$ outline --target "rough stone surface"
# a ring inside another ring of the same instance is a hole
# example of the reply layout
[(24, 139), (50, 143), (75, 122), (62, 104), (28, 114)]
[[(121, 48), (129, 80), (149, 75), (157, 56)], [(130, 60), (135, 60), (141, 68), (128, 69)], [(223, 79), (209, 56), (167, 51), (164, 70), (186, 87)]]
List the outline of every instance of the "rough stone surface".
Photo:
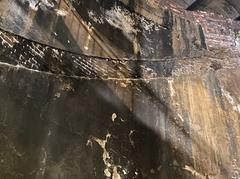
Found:
[[(240, 107), (240, 53), (237, 45), (238, 39), (234, 30), (239, 26), (231, 20), (223, 21), (219, 16), (197, 12), (189, 12), (195, 16), (187, 16), (188, 12), (181, 10), (175, 5), (169, 5), (172, 9), (163, 11), (165, 15), (161, 25), (166, 24), (173, 28), (166, 30), (160, 29), (161, 33), (141, 29), (142, 41), (146, 37), (156, 42), (143, 42), (141, 48), (147, 52), (130, 58), (107, 58), (90, 56), (73, 53), (38, 43), (2, 30), (0, 30), (0, 179), (144, 179), (235, 179), (240, 178), (240, 133), (239, 129)], [(130, 30), (136, 30), (139, 26), (132, 29), (128, 25), (124, 31), (117, 30), (116, 22), (109, 20), (102, 26), (96, 26), (100, 32), (104, 25), (111, 24), (116, 28), (109, 26), (109, 32), (113, 33), (117, 32), (118, 37), (131, 38)], [(148, 47), (155, 47), (157, 43), (156, 34), (161, 37), (166, 33), (171, 33), (170, 45), (154, 49), (152, 54)], [(141, 13), (148, 21), (153, 21), (157, 14), (151, 15), (146, 11), (155, 8), (158, 1), (143, 1), (147, 6)], [(137, 3), (132, 6), (127, 6), (129, 11), (138, 12), (141, 3)], [(114, 11), (113, 6), (107, 7), (101, 5), (117, 15), (124, 15), (126, 11), (119, 13)], [(110, 54), (108, 46), (102, 46), (106, 55)], [(80, 12), (82, 4), (74, 4), (76, 10)], [(86, 14), (85, 21), (91, 21), (92, 14)], [(223, 30), (213, 29), (224, 23)], [(128, 1), (121, 1), (121, 8), (125, 7)], [(44, 3), (40, 6), (51, 8), (51, 4)], [(93, 6), (92, 12), (98, 12), (97, 6)], [(91, 6), (91, 1), (86, 2), (85, 6)], [(115, 51), (114, 55), (119, 55), (119, 51)], [(178, 57), (165, 57), (170, 55)], [(129, 44), (134, 42), (129, 39)], [(200, 25), (203, 33), (199, 30)]]
[[(0, 128), (0, 178), (15, 179), (47, 178), (51, 179), (120, 178), (151, 178), (215, 178), (220, 179), (239, 177), (239, 116), (240, 110), (239, 85), (239, 56), (237, 52), (228, 51), (198, 52), (195, 56), (175, 59), (173, 64), (152, 62), (159, 68), (148, 67), (151, 61), (143, 61), (140, 69), (148, 68), (151, 74), (157, 74), (152, 77), (143, 73), (138, 77), (130, 75), (134, 70), (128, 72), (128, 65), (137, 61), (130, 61), (126, 63), (115, 64), (113, 59), (92, 59), (88, 57), (70, 55), (69, 53), (37, 44), (5, 32), (1, 32), (2, 44), (1, 48), (0, 81)], [(105, 66), (109, 71), (106, 76), (92, 68), (86, 68), (86, 64), (98, 66), (100, 69)], [(51, 51), (38, 58), (39, 52), (30, 49), (34, 47)], [(81, 66), (73, 65), (73, 57), (81, 59)], [(159, 74), (161, 67), (165, 69), (169, 68), (169, 74)], [(23, 52), (20, 60), (17, 51)], [(111, 70), (114, 76), (109, 78)], [(8, 43), (2, 39), (9, 39)]]
[(58, 4), (52, 5), (41, 3), (36, 7), (37, 1), (32, 0), (31, 3), (25, 3), (31, 0), (23, 0), (14, 1), (2, 0), (0, 3), (0, 14), (1, 12), (0, 25), (1, 29), (6, 30), (33, 40), (59, 48), (80, 54), (113, 58), (163, 58), (169, 56), (185, 56), (190, 54), (194, 50), (218, 48), (235, 48), (239, 46), (239, 23), (220, 15), (212, 14), (196, 11), (193, 12), (184, 10), (184, 7), (170, 1), (164, 3), (159, 1), (131, 1), (115, 0), (110, 2), (103, 0), (96, 0), (82, 1), (74, 0), (71, 5), (67, 0), (60, 0)]

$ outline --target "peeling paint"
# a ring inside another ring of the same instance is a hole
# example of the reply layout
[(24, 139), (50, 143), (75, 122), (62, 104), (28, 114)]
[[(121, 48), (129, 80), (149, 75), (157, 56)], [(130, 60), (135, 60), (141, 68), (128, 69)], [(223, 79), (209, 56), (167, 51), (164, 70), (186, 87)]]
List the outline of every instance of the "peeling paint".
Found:
[(121, 8), (116, 6), (110, 10), (106, 11), (106, 17), (105, 17), (107, 22), (116, 28), (122, 30), (124, 34), (128, 37), (128, 39), (132, 41), (134, 37), (133, 36), (137, 34), (137, 30), (135, 27), (135, 21), (131, 14), (126, 10), (121, 9)]
[(112, 121), (115, 122), (116, 117), (117, 119), (117, 114), (115, 113), (113, 113), (112, 116)]
[(121, 179), (121, 177), (117, 170), (117, 167), (115, 166), (114, 165), (113, 170), (112, 179)]
[(68, 11), (67, 11), (64, 9), (58, 9), (57, 8), (56, 13), (58, 16), (63, 16), (63, 17), (68, 15)]
[(108, 133), (106, 136), (105, 140), (102, 140), (94, 137), (93, 140), (97, 142), (101, 147), (103, 150), (103, 156), (102, 154), (103, 161), (105, 165), (106, 168), (104, 170), (105, 175), (108, 177), (112, 176), (111, 175), (111, 168), (112, 164), (109, 162), (110, 158), (109, 154), (106, 148), (106, 144), (108, 140), (111, 136), (112, 135)]
[(194, 176), (198, 177), (202, 179), (206, 179), (206, 176), (203, 175), (190, 166), (186, 165), (185, 166), (183, 169), (189, 172)]

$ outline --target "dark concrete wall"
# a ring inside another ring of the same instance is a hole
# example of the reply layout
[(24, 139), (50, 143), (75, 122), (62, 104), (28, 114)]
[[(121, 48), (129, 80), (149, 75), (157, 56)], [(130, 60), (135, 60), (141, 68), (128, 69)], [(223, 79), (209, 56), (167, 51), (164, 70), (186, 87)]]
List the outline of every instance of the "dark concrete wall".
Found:
[(239, 106), (240, 102), (239, 93), (239, 53), (230, 51), (199, 52), (192, 57), (152, 60), (118, 60), (75, 55), (71, 53), (55, 49), (35, 43), (17, 36), (1, 31), (0, 36), (0, 143), (0, 178), (13, 179), (93, 179), (97, 178), (126, 179), (132, 178), (143, 179), (176, 179), (213, 178), (222, 179), (239, 177), (239, 116)]
[[(94, 0), (88, 1), (73, 1), (73, 6), (76, 10), (69, 8), (72, 6), (67, 4), (68, 1), (62, 0), (58, 7), (54, 9), (47, 9), (41, 6), (34, 11), (30, 6), (4, 0), (0, 2), (1, 6), (0, 13), (2, 14), (0, 25), (2, 29), (7, 30), (27, 38), (62, 49), (78, 53), (83, 53), (89, 55), (116, 58), (161, 58), (169, 56), (185, 55), (194, 49), (201, 49), (206, 48), (204, 36), (202, 30), (201, 25), (197, 23), (185, 20), (185, 16), (180, 16), (171, 10), (167, 10), (163, 8), (158, 8), (153, 11), (157, 14), (148, 13), (155, 8), (150, 6), (145, 2), (140, 2), (131, 4), (118, 1), (107, 3), (103, 1), (99, 2)], [(59, 11), (66, 13), (66, 15), (58, 15)], [(177, 42), (175, 36), (178, 36)], [(18, 8), (18, 11), (13, 10)]]

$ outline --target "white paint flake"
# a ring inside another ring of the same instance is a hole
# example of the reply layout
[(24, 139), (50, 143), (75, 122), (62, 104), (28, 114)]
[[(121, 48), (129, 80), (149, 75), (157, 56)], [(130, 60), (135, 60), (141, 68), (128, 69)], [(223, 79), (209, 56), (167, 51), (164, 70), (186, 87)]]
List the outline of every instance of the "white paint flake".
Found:
[(111, 169), (110, 171), (111, 163), (109, 161), (110, 157), (108, 151), (106, 149), (106, 144), (108, 140), (108, 138), (112, 137), (110, 136), (112, 135), (108, 133), (106, 136), (105, 140), (104, 140), (97, 138), (94, 137), (93, 139), (100, 145), (103, 150), (103, 156), (102, 154), (103, 161), (105, 165), (106, 168), (104, 169), (104, 173), (107, 177), (111, 177)]
[(102, 16), (98, 16), (94, 11), (88, 11), (88, 14), (91, 19), (95, 22), (101, 24), (105, 23), (104, 22), (103, 17)]
[(203, 175), (190, 166), (186, 165), (185, 166), (183, 169), (189, 172), (194, 176), (198, 177), (202, 179), (205, 179), (207, 177)]
[(117, 167), (115, 165), (113, 169), (112, 179), (121, 179), (121, 177), (118, 172), (117, 169)]
[(115, 113), (113, 113), (112, 116), (112, 121), (115, 122), (116, 117), (117, 119), (117, 114)]
[(64, 16), (62, 17), (67, 16), (68, 13), (69, 12), (64, 9), (58, 9), (57, 8), (56, 13), (58, 16)]
[(116, 6), (116, 7), (113, 8), (107, 11), (106, 12), (106, 17), (105, 17), (107, 22), (114, 27), (118, 29), (122, 30), (122, 31), (127, 38), (132, 41), (134, 37), (137, 33), (137, 29), (134, 27), (136, 26), (135, 21), (136, 19), (133, 18), (131, 14), (131, 13), (126, 10), (121, 9), (121, 8)]

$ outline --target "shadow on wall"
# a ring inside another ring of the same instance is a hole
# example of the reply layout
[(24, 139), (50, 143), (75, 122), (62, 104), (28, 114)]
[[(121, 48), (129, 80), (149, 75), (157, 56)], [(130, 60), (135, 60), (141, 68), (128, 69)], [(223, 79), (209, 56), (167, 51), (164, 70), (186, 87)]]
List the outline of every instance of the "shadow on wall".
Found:
[[(146, 77), (142, 70), (146, 62), (132, 61), (132, 72), (129, 78), (121, 77), (120, 72), (126, 69), (113, 66), (114, 60), (104, 59), (93, 59), (99, 63), (95, 64), (91, 58), (72, 54), (41, 45), (8, 33), (7, 39), (11, 39), (15, 44), (7, 44), (3, 40), (3, 32), (0, 33), (1, 40), (0, 61), (10, 64), (23, 66), (29, 68), (29, 70), (1, 64), (0, 75), (0, 109), (1, 129), (0, 148), (3, 158), (6, 163), (0, 164), (0, 178), (43, 178), (55, 179), (96, 177), (103, 178), (110, 175), (119, 175), (123, 178), (148, 178), (152, 179), (159, 178), (192, 178), (196, 172), (193, 168), (193, 160), (192, 147), (193, 143), (202, 152), (208, 156), (206, 149), (213, 152), (212, 147), (208, 145), (204, 139), (198, 137), (198, 141), (192, 139), (189, 133), (191, 123), (186, 119), (183, 127), (179, 125), (177, 117), (169, 106), (170, 101), (168, 76), (171, 76), (171, 71), (174, 65), (170, 63), (169, 71), (162, 74), (165, 78), (142, 79)], [(110, 71), (115, 74), (114, 78), (106, 80), (102, 71), (97, 71), (95, 67), (102, 68), (101, 64), (107, 67), (106, 75)], [(228, 177), (231, 176), (223, 160), (220, 165), (222, 174)], [(61, 76), (61, 74), (76, 76), (83, 76), (82, 78)], [(154, 69), (157, 61), (147, 66)], [(78, 66), (73, 62), (77, 60), (82, 63)], [(199, 171), (198, 174), (205, 178), (205, 174)], [(128, 63), (125, 63), (125, 68), (129, 68)], [(30, 71), (31, 68), (40, 71)], [(192, 167), (185, 169), (186, 165)], [(34, 47), (39, 47), (33, 52)]]
[[(118, 176), (125, 178), (135, 178), (139, 179), (146, 178), (152, 179), (167, 178), (193, 178), (193, 173), (185, 170), (185, 166), (193, 166), (191, 147), (191, 142), (198, 144), (199, 140), (188, 142), (191, 138), (188, 133), (189, 127), (182, 129), (175, 123), (174, 114), (168, 106), (159, 96), (161, 86), (167, 84), (160, 80), (150, 85), (140, 80), (132, 81), (124, 89), (122, 83), (130, 82), (125, 80), (77, 79), (60, 77), (13, 67), (2, 65), (0, 69), (1, 74), (0, 89), (1, 96), (0, 100), (1, 128), (0, 138), (1, 144), (0, 150), (3, 155), (4, 165), (0, 165), (0, 178), (14, 178), (19, 179), (44, 178), (49, 179), (104, 178)], [(172, 133), (177, 133), (181, 140), (180, 146), (176, 146), (175, 139)], [(208, 144), (198, 148), (206, 147), (212, 149)]]
[[(107, 82), (100, 80), (85, 80), (61, 79), (39, 73), (30, 73), (26, 70), (5, 67), (1, 67), (1, 77), (6, 78), (5, 82), (1, 82), (0, 94), (1, 114), (5, 116), (4, 123), (1, 123), (2, 130), (1, 135), (6, 137), (1, 138), (1, 151), (4, 155), (4, 165), (0, 165), (1, 169), (0, 176), (3, 178), (25, 178), (23, 179), (38, 178), (60, 179), (89, 178), (105, 178), (109, 171), (111, 174), (117, 168), (118, 173), (125, 178), (142, 178), (146, 177), (155, 178), (173, 178), (179, 175), (173, 168), (169, 166), (172, 161), (172, 151), (169, 143), (163, 140), (158, 134), (139, 122), (133, 111), (130, 111), (120, 99), (109, 89), (108, 85), (114, 85), (115, 81)], [(132, 90), (122, 91), (118, 93), (126, 93), (125, 99), (131, 98)], [(155, 123), (154, 118), (150, 119), (149, 123)], [(114, 114), (117, 114), (114, 120)]]

